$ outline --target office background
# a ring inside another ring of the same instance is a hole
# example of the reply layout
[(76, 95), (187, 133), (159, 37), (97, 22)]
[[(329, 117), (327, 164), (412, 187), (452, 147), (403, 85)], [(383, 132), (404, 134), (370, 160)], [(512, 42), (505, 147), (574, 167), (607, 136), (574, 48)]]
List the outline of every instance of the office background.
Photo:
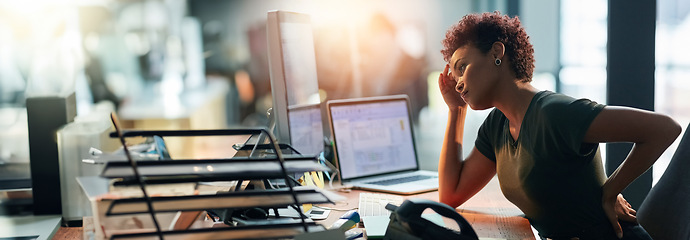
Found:
[[(266, 11), (276, 9), (308, 13), (312, 18), (319, 84), (322, 100), (405, 93), (411, 96), (417, 144), (423, 169), (435, 170), (448, 112), (436, 87), (436, 77), (445, 65), (439, 52), (446, 29), (466, 14), (473, 12), (497, 11), (520, 17), (535, 48), (536, 68), (534, 83), (539, 88), (592, 99), (599, 102), (642, 107), (669, 115), (685, 127), (690, 121), (690, 64), (688, 39), (690, 35), (690, 2), (679, 0), (637, 1), (595, 0), (444, 0), (424, 1), (402, 0), (347, 1), (323, 0), (239, 0), (227, 1), (205, 0), (145, 0), (0, 1), (0, 127), (0, 164), (29, 161), (29, 145), (26, 118), (26, 98), (76, 91), (77, 116), (87, 116), (106, 101), (115, 112), (127, 103), (145, 104), (159, 100), (174, 101), (180, 93), (207, 86), (212, 82), (222, 82), (228, 86), (225, 102), (224, 126), (267, 126), (266, 110), (271, 104), (265, 29)], [(488, 111), (470, 111), (465, 139), (472, 143), (478, 127)], [(664, 171), (676, 146), (676, 141), (655, 165), (651, 174), (654, 184)], [(138, 101), (142, 95), (153, 96), (147, 100)], [(468, 143), (464, 152), (468, 153), (472, 145)], [(623, 28), (629, 22), (632, 29)], [(618, 63), (634, 63), (627, 66)], [(638, 30), (637, 34), (625, 35)]]

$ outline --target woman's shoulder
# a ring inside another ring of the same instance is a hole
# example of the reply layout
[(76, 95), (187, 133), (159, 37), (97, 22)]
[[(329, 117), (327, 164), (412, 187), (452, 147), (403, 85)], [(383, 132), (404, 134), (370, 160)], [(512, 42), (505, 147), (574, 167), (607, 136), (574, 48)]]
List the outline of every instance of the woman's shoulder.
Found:
[(546, 90), (540, 92), (535, 96), (536, 100), (534, 102), (541, 106), (548, 107), (553, 107), (565, 105), (569, 104), (578, 99), (561, 93), (553, 92)]
[(485, 124), (487, 122), (497, 123), (502, 121), (507, 118), (506, 117), (498, 108), (493, 108), (489, 114), (487, 116), (485, 120)]
[(549, 91), (543, 91), (538, 94), (538, 98), (534, 102), (537, 108), (546, 113), (560, 114), (564, 114), (566, 115), (575, 113), (581, 110), (603, 108), (604, 105), (600, 104), (595, 101), (585, 98), (577, 98), (560, 93), (557, 93)]
[(484, 120), (484, 121), (480, 127), (480, 130), (485, 130), (483, 131), (491, 130), (491, 131), (499, 129), (506, 120), (507, 119), (505, 115), (498, 109), (497, 108), (493, 108), (489, 114), (488, 114)]

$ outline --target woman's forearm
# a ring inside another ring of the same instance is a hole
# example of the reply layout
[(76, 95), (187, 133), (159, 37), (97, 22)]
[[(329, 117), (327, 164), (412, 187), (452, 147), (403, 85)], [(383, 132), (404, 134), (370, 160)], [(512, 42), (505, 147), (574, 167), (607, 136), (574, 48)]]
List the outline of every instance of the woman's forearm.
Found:
[(630, 153), (623, 162), (611, 175), (604, 184), (604, 197), (614, 198), (628, 186), (632, 182), (650, 168), (669, 146), (670, 146), (680, 133), (682, 129), (676, 122), (669, 118), (661, 123), (662, 128), (654, 132), (656, 133), (650, 136), (646, 141), (635, 143)]
[(460, 173), (462, 169), (462, 155), (461, 151), (462, 147), (465, 118), (467, 112), (467, 108), (458, 108), (449, 110), (447, 126), (439, 160), (439, 200), (444, 203), (453, 206), (452, 200), (459, 182)]

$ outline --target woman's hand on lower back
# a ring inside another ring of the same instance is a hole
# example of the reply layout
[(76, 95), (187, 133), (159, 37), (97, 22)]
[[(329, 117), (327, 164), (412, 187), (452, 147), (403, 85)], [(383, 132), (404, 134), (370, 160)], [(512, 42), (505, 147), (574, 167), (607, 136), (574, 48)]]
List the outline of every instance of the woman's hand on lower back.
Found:
[(626, 221), (631, 222), (637, 222), (636, 216), (636, 212), (628, 202), (624, 198), (621, 193), (613, 197), (604, 197), (603, 202), (603, 208), (607, 217), (612, 225), (616, 234), (620, 238), (622, 238), (623, 232), (618, 220)]

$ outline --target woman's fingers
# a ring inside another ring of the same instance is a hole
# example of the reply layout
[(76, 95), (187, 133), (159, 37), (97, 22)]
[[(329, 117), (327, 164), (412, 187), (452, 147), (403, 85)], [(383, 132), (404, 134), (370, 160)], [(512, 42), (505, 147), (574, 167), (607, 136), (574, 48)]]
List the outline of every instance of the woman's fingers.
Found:
[(621, 227), (618, 221), (620, 215), (625, 215), (622, 207), (622, 203), (620, 198), (615, 198), (611, 199), (603, 199), (602, 206), (604, 211), (618, 238), (622, 238), (623, 232)]
[[(453, 88), (454, 90), (454, 84), (451, 77), (450, 76), (449, 70), (449, 66), (447, 63), (442, 74), (440, 74), (439, 79), (439, 84), (442, 88), (442, 90), (447, 90), (445, 89)], [(452, 87), (451, 85), (452, 83)]]
[(448, 87), (448, 82), (446, 78), (445, 78), (443, 74), (440, 74), (439, 77), (438, 83), (440, 88), (442, 91), (442, 93), (444, 93)]
[(618, 216), (625, 218), (623, 219), (629, 221), (633, 222), (636, 222), (636, 210), (632, 208), (631, 204), (624, 198), (622, 194), (617, 195), (617, 200), (623, 213), (622, 216)]
[(618, 238), (621, 239), (623, 235), (622, 227), (620, 225), (617, 220), (618, 219), (613, 219), (615, 220), (611, 220), (611, 222), (613, 226), (615, 232)]

